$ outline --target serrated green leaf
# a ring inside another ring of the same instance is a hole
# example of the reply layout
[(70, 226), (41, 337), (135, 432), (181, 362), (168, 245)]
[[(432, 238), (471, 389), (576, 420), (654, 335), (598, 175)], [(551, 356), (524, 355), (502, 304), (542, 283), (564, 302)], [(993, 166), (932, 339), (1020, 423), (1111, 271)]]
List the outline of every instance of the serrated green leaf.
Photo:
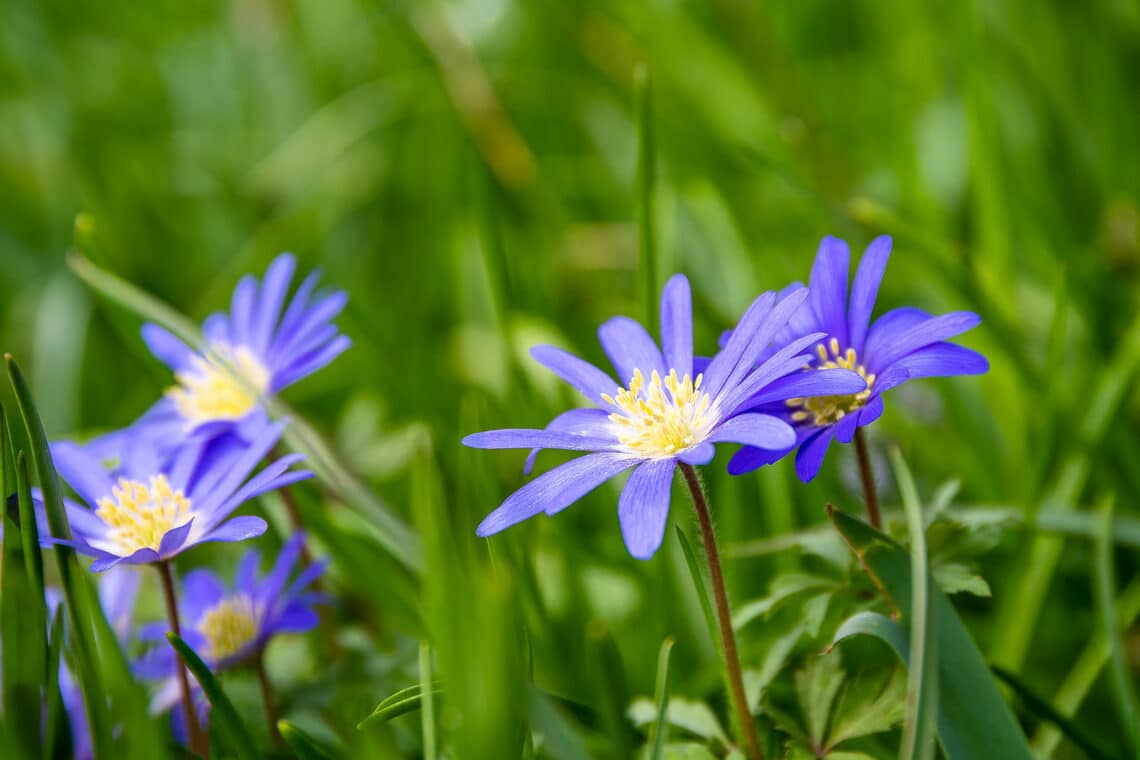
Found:
[[(701, 738), (719, 741), (725, 746), (728, 742), (727, 737), (715, 713), (705, 702), (677, 697), (671, 697), (666, 712), (666, 721), (671, 725)], [(658, 712), (654, 702), (646, 698), (638, 698), (632, 703), (627, 713), (630, 720), (640, 726), (650, 726), (657, 720)]]
[(801, 592), (834, 586), (835, 580), (821, 576), (804, 573), (786, 573), (775, 578), (772, 582), (767, 596), (743, 604), (733, 615), (733, 628), (738, 630), (752, 621), (771, 613), (782, 604)]
[(838, 656), (825, 656), (809, 658), (806, 666), (795, 674), (794, 681), (798, 700), (809, 736), (814, 746), (823, 746), (827, 735), (829, 718), (834, 702), (846, 677)]
[(833, 713), (827, 739), (827, 747), (835, 747), (846, 741), (891, 730), (903, 721), (906, 708), (906, 674), (902, 669), (896, 668), (889, 671), (866, 672), (846, 681)]
[(989, 584), (982, 576), (967, 564), (959, 562), (944, 562), (934, 566), (932, 570), (933, 578), (941, 590), (946, 594), (967, 593), (984, 598), (989, 598), (992, 594)]
[(212, 707), (211, 716), (212, 724), (218, 727), (227, 739), (227, 748), (242, 760), (255, 760), (260, 756), (252, 739), (249, 735), (241, 718), (209, 668), (188, 644), (172, 632), (167, 632), (167, 639), (196, 679)]

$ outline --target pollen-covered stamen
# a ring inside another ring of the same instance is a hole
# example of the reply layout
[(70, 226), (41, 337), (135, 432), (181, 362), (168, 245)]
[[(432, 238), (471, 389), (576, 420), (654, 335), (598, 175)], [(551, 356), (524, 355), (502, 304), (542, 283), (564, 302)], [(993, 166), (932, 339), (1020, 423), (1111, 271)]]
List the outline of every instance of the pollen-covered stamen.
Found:
[(248, 596), (241, 594), (224, 599), (204, 614), (197, 631), (205, 638), (206, 643), (203, 654), (207, 659), (217, 662), (241, 653), (257, 636), (259, 625), (259, 615), (257, 607)]
[(191, 424), (220, 420), (238, 420), (256, 406), (259, 397), (269, 389), (270, 373), (247, 347), (232, 347), (227, 344), (213, 344), (210, 356), (193, 356), (190, 368), (176, 373), (177, 385), (168, 389), (167, 393), (182, 416)]
[(792, 421), (798, 423), (806, 423), (816, 426), (824, 426), (836, 423), (850, 413), (862, 408), (870, 399), (872, 389), (876, 376), (859, 363), (855, 350), (851, 347), (842, 352), (838, 339), (832, 337), (827, 345), (821, 343), (816, 346), (819, 361), (804, 368), (818, 370), (845, 369), (856, 372), (868, 383), (865, 390), (852, 394), (787, 399), (786, 404), (790, 407), (799, 408), (791, 414)]
[(656, 370), (652, 371), (648, 384), (641, 370), (635, 370), (628, 389), (619, 389), (614, 397), (603, 395), (603, 399), (619, 409), (609, 415), (616, 426), (619, 442), (632, 452), (650, 457), (669, 457), (704, 442), (717, 420), (710, 396), (700, 390), (702, 376), (698, 374), (694, 382), (687, 374), (679, 378), (675, 369), (663, 379)]
[(112, 489), (112, 496), (98, 500), (95, 514), (111, 528), (107, 537), (122, 556), (129, 556), (140, 549), (147, 548), (158, 551), (163, 537), (172, 529), (185, 525), (195, 516), (190, 501), (180, 489), (172, 489), (165, 475), (150, 477), (149, 484), (121, 478)]

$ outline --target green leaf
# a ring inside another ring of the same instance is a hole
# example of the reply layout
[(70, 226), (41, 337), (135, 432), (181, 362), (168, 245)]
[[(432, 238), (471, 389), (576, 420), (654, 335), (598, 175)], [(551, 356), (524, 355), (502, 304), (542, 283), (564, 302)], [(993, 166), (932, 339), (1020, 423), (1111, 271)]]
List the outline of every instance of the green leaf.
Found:
[(671, 743), (666, 745), (662, 756), (664, 760), (716, 760), (716, 756), (707, 748), (703, 745), (695, 743)]
[(833, 705), (845, 678), (838, 656), (823, 656), (810, 658), (806, 666), (795, 674), (795, 685), (797, 696), (804, 718), (809, 737), (815, 746), (823, 746), (828, 730), (828, 721)]
[(978, 597), (987, 598), (991, 597), (992, 592), (988, 583), (982, 576), (967, 564), (959, 562), (944, 562), (935, 565), (932, 569), (932, 575), (935, 582), (942, 591), (947, 594), (968, 593)]
[[(387, 721), (413, 711), (421, 709), (422, 698), (421, 685), (417, 684), (398, 691), (381, 701), (368, 716), (357, 724), (358, 731), (374, 721)], [(432, 690), (432, 695), (440, 695), (442, 690), (438, 682), (434, 682)]]
[(1132, 682), (1126, 658), (1122, 634), (1117, 622), (1113, 604), (1116, 594), (1115, 574), (1111, 542), (1113, 499), (1109, 495), (1102, 503), (1099, 526), (1094, 545), (1094, 596), (1102, 630), (1106, 635), (1109, 646), (1109, 671), (1111, 679), (1113, 701), (1134, 755), (1140, 755), (1140, 702)]
[(668, 680), (670, 656), (674, 643), (673, 637), (667, 637), (663, 642), (659, 652), (657, 670), (654, 701), (656, 709), (656, 717), (649, 734), (649, 743), (651, 747), (650, 760), (662, 760), (668, 732), (667, 712), (669, 701), (669, 693)]
[(242, 760), (255, 760), (260, 757), (253, 741), (246, 730), (244, 722), (208, 667), (189, 645), (171, 631), (167, 633), (167, 639), (182, 659), (186, 666), (195, 677), (212, 707), (211, 717), (212, 723), (220, 729), (227, 740), (227, 748)]
[(279, 720), (277, 726), (283, 741), (299, 760), (336, 760), (342, 754), (332, 750), (292, 723), (286, 720)]
[(753, 620), (769, 614), (790, 598), (802, 592), (809, 590), (832, 587), (836, 585), (835, 580), (821, 576), (802, 573), (786, 573), (775, 578), (770, 585), (768, 595), (744, 604), (733, 614), (732, 624), (734, 629), (738, 630)]
[(43, 754), (47, 757), (65, 756), (70, 753), (64, 750), (69, 740), (68, 726), (65, 707), (62, 700), (59, 677), (61, 666), (64, 640), (63, 615), (62, 610), (58, 605), (51, 615), (52, 623), (48, 640), (48, 654), (44, 698), (46, 713)]
[[(980, 652), (945, 595), (933, 588), (929, 598), (937, 620), (938, 681), (939, 687), (937, 719), (938, 739), (950, 760), (981, 757), (999, 757), (1014, 760), (1032, 757), (1023, 734), (1011, 710), (1004, 700)], [(891, 604), (902, 612), (903, 620), (909, 620), (911, 601), (911, 574), (909, 553), (894, 541), (858, 519), (834, 509), (829, 509), (829, 518)], [(847, 620), (836, 633), (835, 643), (857, 633), (874, 635), (889, 644), (903, 663), (909, 663), (908, 631), (883, 616), (872, 613), (860, 613)]]
[(590, 760), (591, 755), (586, 749), (581, 740), (549, 696), (532, 686), (528, 691), (528, 713), (533, 726), (543, 734), (545, 741), (543, 752), (556, 760)]
[(906, 672), (899, 668), (893, 668), (888, 671), (872, 671), (862, 673), (846, 682), (832, 716), (827, 739), (827, 747), (835, 747), (846, 741), (891, 730), (904, 719), (906, 711)]
[(719, 628), (713, 610), (709, 584), (690, 542), (681, 527), (678, 524), (675, 528), (690, 575), (694, 584), (713, 646), (719, 657), (723, 661), (723, 654)]
[[(726, 746), (728, 742), (727, 736), (712, 709), (705, 702), (677, 697), (671, 697), (666, 710), (666, 720), (669, 725), (679, 728), (701, 738), (715, 740)], [(658, 720), (658, 710), (656, 704), (647, 698), (637, 698), (631, 705), (627, 713), (630, 720), (640, 726), (651, 726)]]
[(424, 760), (436, 760), (437, 752), (434, 698), (431, 686), (432, 678), (431, 648), (427, 642), (421, 642), (419, 650), (420, 693), (421, 699), (421, 718), (423, 741), (423, 750)]
[(938, 706), (938, 678), (937, 625), (929, 600), (932, 590), (925, 540), (925, 524), (919, 499), (912, 477), (897, 447), (891, 451), (890, 455), (903, 504), (911, 545), (910, 556), (911, 598), (908, 620), (910, 631), (908, 693), (907, 698), (909, 709), (905, 718), (900, 756), (904, 760), (928, 760), (934, 753), (935, 716)]
[(1014, 674), (996, 665), (992, 667), (993, 672), (1017, 694), (1027, 709), (1043, 720), (1053, 724), (1071, 741), (1085, 752), (1094, 760), (1115, 760), (1118, 756), (1099, 748), (1093, 739), (1070, 719), (1061, 714), (1045, 699), (1031, 689)]

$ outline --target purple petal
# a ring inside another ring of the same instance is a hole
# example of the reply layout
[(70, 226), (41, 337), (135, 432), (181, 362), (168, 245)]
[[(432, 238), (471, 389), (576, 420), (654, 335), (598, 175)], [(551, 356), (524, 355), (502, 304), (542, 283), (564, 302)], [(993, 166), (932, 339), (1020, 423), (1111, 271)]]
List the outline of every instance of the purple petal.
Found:
[(740, 475), (755, 470), (762, 466), (777, 462), (792, 451), (791, 447), (778, 450), (771, 450), (745, 446), (732, 457), (728, 465), (728, 472), (733, 475)]
[[(229, 498), (257, 465), (271, 450), (279, 438), (284, 426), (284, 422), (278, 422), (265, 428), (259, 437), (244, 447), (231, 458), (219, 458), (211, 460), (208, 464), (208, 470), (199, 472), (199, 477), (188, 491), (187, 495), (194, 501), (201, 501), (212, 506), (220, 503)], [(208, 511), (204, 505), (198, 507), (200, 511)]]
[(203, 323), (202, 328), (203, 336), (209, 346), (218, 343), (232, 344), (236, 342), (232, 336), (229, 326), (229, 317), (224, 313), (218, 311), (207, 316)]
[(819, 396), (856, 394), (866, 389), (866, 381), (854, 371), (842, 369), (812, 370), (795, 373), (776, 380), (750, 399), (749, 406), (754, 407), (758, 405), (795, 398)]
[(671, 459), (648, 460), (635, 469), (629, 478), (621, 494), (618, 511), (624, 541), (633, 558), (646, 560), (652, 557), (662, 543), (668, 516), (675, 460)]
[(314, 351), (298, 359), (279, 372), (274, 374), (269, 391), (276, 392), (321, 369), (329, 364), (337, 357), (351, 347), (351, 341), (347, 336), (340, 335)]
[(287, 361), (289, 357), (308, 353), (316, 348), (318, 340), (327, 339), (326, 325), (343, 311), (349, 297), (342, 291), (335, 291), (322, 297), (299, 314), (295, 322), (286, 329), (284, 319), (278, 331), (278, 337), (274, 344), (270, 358), (273, 364), (277, 364)]
[(809, 482), (817, 475), (834, 434), (833, 427), (825, 427), (801, 444), (795, 459), (795, 467), (797, 475), (803, 483)]
[(254, 305), (256, 300), (257, 280), (253, 275), (246, 275), (241, 279), (236, 287), (232, 297), (231, 308), (230, 331), (232, 340), (238, 345), (249, 345), (249, 333), (252, 322)]
[(663, 378), (667, 373), (662, 355), (652, 338), (641, 324), (629, 318), (619, 316), (609, 320), (598, 329), (598, 336), (603, 348), (615, 369), (624, 386), (628, 387), (634, 371), (639, 369), (647, 380), (655, 369)]
[(476, 534), (481, 537), (487, 537), (544, 511), (553, 514), (576, 501), (605, 481), (637, 464), (639, 460), (625, 455), (610, 453), (599, 453), (582, 456), (545, 473), (521, 488), (506, 499), (501, 506), (488, 515), (477, 528)]
[(174, 556), (183, 549), (195, 523), (195, 519), (192, 519), (184, 525), (172, 529), (166, 532), (163, 536), (160, 543), (158, 551), (159, 555), (164, 559)]
[(219, 577), (212, 571), (199, 568), (189, 572), (182, 578), (180, 602), (179, 606), (183, 619), (183, 625), (195, 628), (202, 615), (215, 606), (227, 595), (227, 589)]
[[(546, 426), (545, 430), (562, 432), (597, 437), (602, 437), (609, 434), (610, 422), (608, 413), (599, 409), (572, 409), (557, 416)], [(542, 447), (537, 447), (530, 450), (523, 470), (524, 474), (529, 475), (533, 469), (536, 458)]]
[(894, 367), (901, 367), (907, 370), (911, 379), (927, 377), (983, 374), (989, 370), (989, 361), (978, 352), (954, 344), (942, 342), (917, 350), (895, 363)]
[(274, 627), (274, 633), (301, 633), (311, 630), (319, 624), (319, 617), (315, 611), (306, 607), (297, 606), (289, 609), (278, 618)]
[(296, 260), (290, 253), (283, 253), (275, 258), (265, 274), (257, 301), (250, 332), (250, 347), (260, 356), (267, 355), (275, 327), (278, 321), (287, 291), (295, 270)]
[(270, 352), (270, 359), (279, 357), (281, 353), (280, 349), (288, 344), (289, 340), (295, 335), (309, 307), (309, 299), (319, 280), (319, 271), (312, 271), (302, 282), (293, 296), (280, 321), (273, 345)]
[(97, 558), (90, 567), (91, 572), (102, 572), (122, 563), (136, 565), (157, 563), (161, 558), (158, 553), (149, 548), (143, 548), (126, 557), (106, 554)]
[(152, 354), (170, 368), (177, 371), (189, 365), (191, 359), (195, 354), (186, 344), (164, 328), (157, 325), (148, 323), (143, 325), (141, 329), (142, 339)]
[(584, 451), (611, 450), (618, 444), (613, 437), (607, 438), (548, 430), (530, 429), (504, 429), (481, 432), (469, 435), (462, 439), (463, 444), (472, 448), (495, 449), (541, 448)]
[(63, 479), (88, 505), (95, 506), (98, 500), (111, 495), (113, 483), (102, 463), (85, 448), (68, 441), (60, 441), (50, 445), (51, 457), (58, 473)]
[(830, 236), (825, 236), (820, 244), (810, 277), (811, 302), (822, 327), (830, 336), (838, 338), (841, 344), (848, 345), (848, 333), (846, 321), (847, 288), (850, 253), (846, 241)]
[(262, 585), (262, 591), (267, 598), (274, 599), (281, 593), (284, 588), (289, 576), (302, 552), (304, 537), (303, 533), (298, 532), (291, 537), (282, 548), (271, 571), (266, 577)]
[(892, 340), (879, 347), (875, 354), (867, 356), (868, 368), (874, 371), (890, 366), (900, 359), (919, 349), (955, 336), (978, 325), (981, 320), (979, 316), (972, 312), (963, 311), (946, 314), (931, 318), (900, 333)]
[(796, 445), (796, 433), (788, 423), (772, 415), (753, 413), (747, 413), (735, 416), (719, 425), (709, 438), (713, 441), (737, 443), (772, 450), (781, 450)]
[(865, 426), (875, 421), (882, 415), (884, 408), (884, 403), (880, 395), (874, 395), (864, 408), (859, 412), (859, 427)]
[(733, 388), (726, 387), (719, 400), (719, 406), (724, 414), (731, 414), (739, 410), (740, 406), (776, 379), (799, 371), (814, 358), (810, 355), (798, 353), (810, 345), (825, 337), (825, 333), (811, 333), (793, 340), (770, 355), (758, 366), (750, 372), (742, 375), (737, 385)]
[(873, 390), (876, 395), (884, 393), (903, 383), (910, 379), (909, 372), (903, 367), (896, 364), (888, 369), (875, 379)]
[(540, 345), (532, 348), (530, 352), (533, 358), (563, 380), (580, 391), (590, 400), (600, 404), (604, 403), (601, 394), (614, 395), (620, 386), (609, 375), (588, 362), (554, 346)]
[(239, 516), (233, 518), (217, 527), (201, 538), (199, 542), (238, 542), (262, 535), (267, 529), (268, 525), (264, 519), (254, 516)]
[(260, 552), (255, 549), (250, 549), (242, 556), (234, 577), (234, 586), (235, 590), (248, 593), (253, 590), (258, 580), (257, 576), (260, 563)]
[(889, 236), (883, 235), (873, 240), (864, 253), (852, 286), (847, 321), (849, 332), (849, 340), (847, 345), (853, 348), (858, 356), (862, 356), (870, 319), (880, 285), (891, 250), (892, 241)]
[(693, 333), (691, 291), (688, 279), (683, 274), (676, 274), (668, 281), (663, 291), (661, 302), (661, 334), (662, 348), (666, 369), (675, 369), (679, 376), (689, 375), (695, 377), (693, 369)]
[(715, 446), (711, 443), (705, 442), (678, 454), (677, 459), (686, 464), (696, 466), (708, 464), (715, 457)]
[(851, 413), (844, 415), (844, 417), (834, 424), (834, 431), (836, 440), (840, 443), (845, 444), (850, 443), (854, 436), (860, 418), (860, 414)]

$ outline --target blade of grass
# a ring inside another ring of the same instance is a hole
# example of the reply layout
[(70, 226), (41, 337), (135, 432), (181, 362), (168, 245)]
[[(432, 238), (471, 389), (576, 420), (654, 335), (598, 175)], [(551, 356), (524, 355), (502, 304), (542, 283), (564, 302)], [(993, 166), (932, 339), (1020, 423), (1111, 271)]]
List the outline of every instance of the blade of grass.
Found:
[[(381, 701), (371, 713), (357, 724), (357, 729), (359, 730), (374, 722), (384, 722), (416, 710), (420, 709), (423, 698), (421, 684), (417, 684), (398, 691)], [(432, 685), (432, 694), (437, 696), (443, 693), (438, 681)]]
[(668, 723), (667, 719), (669, 698), (668, 676), (671, 652), (675, 643), (673, 637), (667, 637), (663, 642), (659, 652), (656, 677), (654, 701), (656, 708), (656, 718), (649, 733), (650, 755), (651, 760), (663, 760), (668, 732)]
[(701, 607), (713, 646), (721, 659), (723, 660), (723, 653), (721, 648), (719, 631), (712, 607), (711, 592), (708, 585), (708, 581), (702, 570), (695, 553), (685, 533), (679, 525), (676, 525), (676, 531), (693, 584), (697, 591)]
[(638, 269), (641, 275), (641, 298), (647, 326), (656, 322), (659, 267), (657, 243), (655, 229), (655, 209), (654, 196), (656, 180), (656, 155), (654, 125), (652, 110), (652, 81), (649, 69), (643, 64), (638, 67), (635, 74), (634, 93), (638, 135), (637, 190), (639, 242), (639, 256)]
[(243, 760), (257, 760), (260, 756), (240, 716), (208, 667), (187, 643), (172, 632), (167, 632), (167, 640), (181, 657), (186, 666), (195, 677), (212, 707), (211, 718), (228, 739), (227, 749)]
[(1116, 760), (1119, 756), (1105, 751), (1096, 744), (1093, 738), (1071, 720), (1060, 713), (1043, 697), (1034, 692), (1014, 674), (998, 666), (992, 666), (993, 672), (1017, 694), (1027, 709), (1041, 719), (1052, 724), (1067, 738), (1094, 760)]
[(909, 623), (910, 631), (908, 685), (907, 699), (908, 709), (904, 725), (900, 756), (904, 760), (928, 759), (934, 756), (934, 728), (938, 702), (938, 662), (936, 628), (932, 609), (928, 602), (932, 585), (927, 558), (922, 510), (912, 476), (899, 450), (894, 447), (890, 455), (905, 512), (911, 546), (911, 599)]
[(335, 752), (292, 723), (286, 720), (280, 720), (277, 724), (278, 731), (285, 743), (299, 760), (334, 760), (342, 755), (338, 752)]
[(43, 757), (61, 757), (71, 753), (63, 751), (68, 739), (65, 705), (62, 700), (60, 681), (64, 635), (63, 621), (64, 617), (61, 607), (57, 606), (52, 615), (52, 623), (48, 640), (47, 666), (44, 696), (45, 714), (45, 724)]
[(1111, 495), (1102, 500), (1099, 528), (1094, 546), (1094, 597), (1100, 618), (1100, 625), (1109, 645), (1109, 670), (1113, 699), (1121, 723), (1134, 755), (1140, 756), (1140, 703), (1129, 673), (1121, 631), (1118, 625), (1113, 603), (1116, 591), (1115, 574), (1111, 541), (1113, 499)]
[(421, 697), (421, 719), (423, 742), (423, 752), (424, 760), (436, 760), (437, 754), (437, 748), (434, 699), (431, 686), (432, 680), (431, 648), (427, 642), (421, 642), (419, 648), (420, 693)]

